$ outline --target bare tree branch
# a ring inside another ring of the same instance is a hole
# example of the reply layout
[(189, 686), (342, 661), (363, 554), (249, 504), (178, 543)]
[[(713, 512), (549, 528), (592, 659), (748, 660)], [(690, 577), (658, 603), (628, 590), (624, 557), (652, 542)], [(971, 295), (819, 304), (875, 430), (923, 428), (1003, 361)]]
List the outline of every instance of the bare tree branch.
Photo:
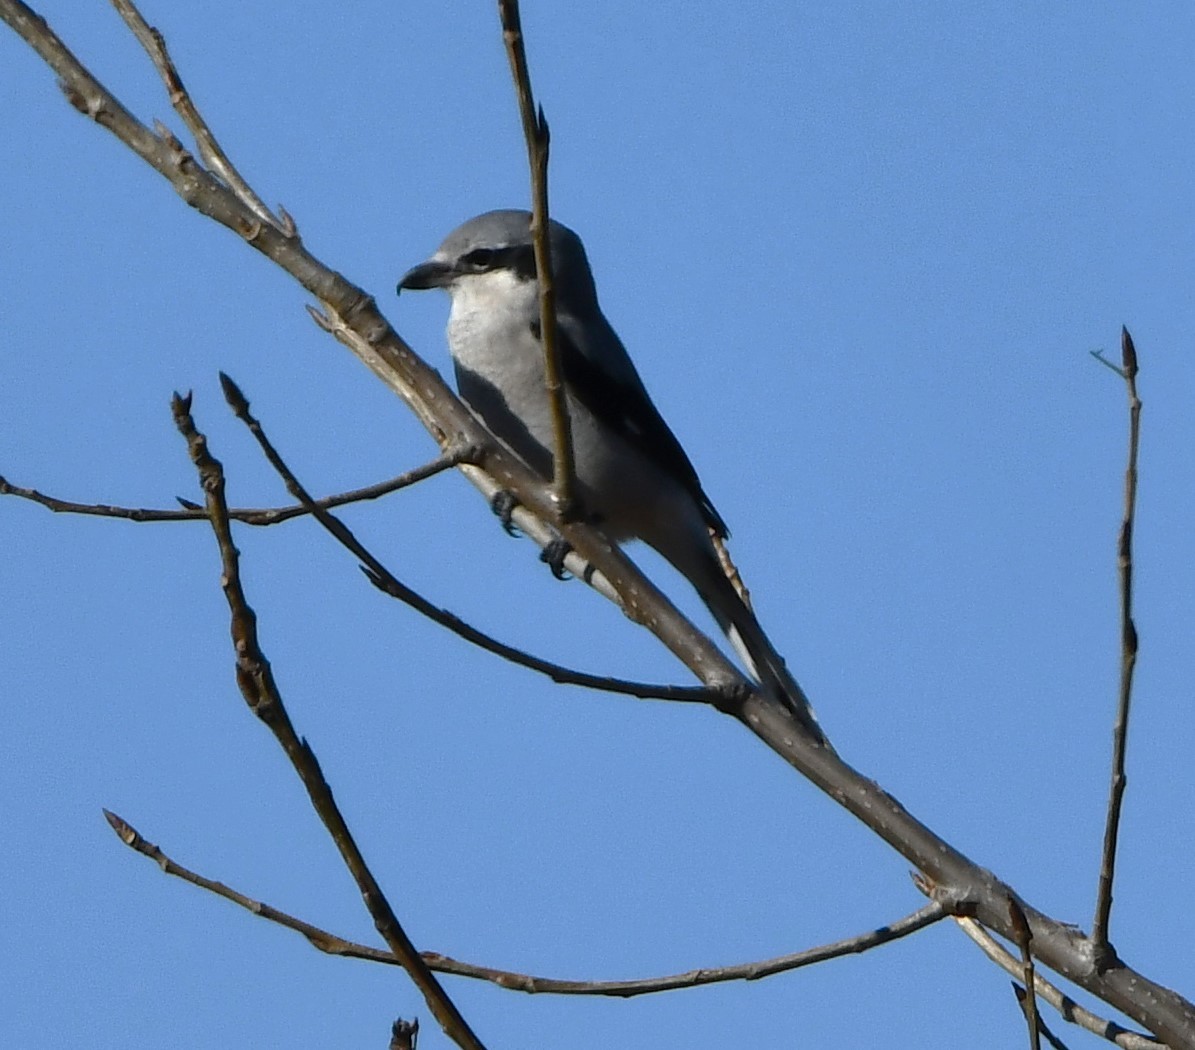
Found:
[[(619, 981), (580, 981), (541, 977), (459, 961), (438, 953), (422, 952), (422, 957), (432, 971), (487, 981), (506, 989), (530, 993), (630, 998), (641, 995), (736, 980), (756, 980), (851, 954), (858, 954), (909, 935), (941, 920), (947, 913), (941, 905), (933, 902), (887, 925), (850, 938), (774, 958), (723, 967), (697, 969), (666, 976)], [(401, 965), (392, 953), (342, 938), (237, 891), (223, 883), (205, 877), (175, 862), (155, 844), (146, 840), (122, 818), (105, 810), (105, 817), (126, 845), (155, 862), (163, 872), (224, 898), (262, 918), (301, 934), (318, 950), (327, 954), (393, 965)]]
[(187, 91), (168, 52), (164, 38), (156, 28), (149, 26), (135, 6), (127, 0), (112, 0), (113, 5), (146, 51), (162, 78), (172, 105), (194, 137), (200, 156), (209, 169), (261, 220), (269, 223), (286, 236), (297, 236), (293, 221), (283, 208), (277, 217), (261, 200), (237, 170), (217, 141)]
[(1131, 336), (1126, 328), (1122, 328), (1122, 352), (1123, 372), (1129, 403), (1129, 446), (1124, 488), (1124, 514), (1118, 541), (1118, 562), (1120, 589), (1121, 659), (1118, 706), (1115, 723), (1111, 783), (1092, 937), (1101, 965), (1113, 965), (1116, 953), (1108, 940), (1119, 823), (1126, 784), (1126, 749), (1133, 679), (1138, 650), (1138, 637), (1132, 613), (1133, 548), (1132, 541), (1135, 516), (1141, 403), (1137, 390), (1138, 359)]
[(542, 108), (535, 105), (525, 51), (518, 0), (499, 0), (498, 6), (503, 35), (516, 91), (529, 161), (532, 201), (531, 233), (533, 238), (539, 294), (541, 339), (545, 358), (545, 383), (552, 415), (555, 440), (554, 455), (554, 491), (561, 515), (568, 517), (574, 507), (575, 467), (570, 420), (557, 339), (554, 272), (552, 268), (547, 176), (550, 144), (550, 130)]
[(937, 902), (931, 904), (887, 925), (847, 939), (769, 959), (717, 968), (703, 968), (665, 976), (619, 981), (567, 981), (480, 968), (442, 956), (428, 956), (429, 963), (436, 971), (484, 978), (509, 989), (530, 993), (597, 995), (624, 998), (735, 980), (755, 980), (851, 954), (857, 954), (906, 936), (935, 923), (947, 913)]
[(1012, 981), (1012, 988), (1017, 1001), (1029, 1024), (1038, 1030), (1054, 1050), (1068, 1050), (1065, 1044), (1056, 1036), (1052, 1032), (1040, 1017), (1036, 1009), (1035, 999), (1021, 986)]
[(237, 683), (251, 711), (270, 729), (302, 781), (313, 806), (328, 831), (359, 888), (376, 928), (416, 985), (447, 1036), (465, 1050), (485, 1049), (412, 944), (364, 859), (336, 803), (311, 746), (298, 736), (288, 715), (268, 661), (260, 647), (256, 629), (256, 615), (246, 600), (239, 578), (239, 554), (233, 542), (225, 498), (223, 467), (208, 451), (206, 438), (198, 432), (190, 413), (190, 399), (176, 395), (171, 403), (176, 425), (187, 442), (188, 451), (197, 470), (221, 557), (221, 585), (230, 609)]
[[(264, 222), (174, 141), (148, 129), (99, 84), (40, 18), (19, 0), (0, 0), (0, 17), (30, 44), (60, 77), (68, 99), (77, 109), (111, 132), (162, 174), (188, 204), (234, 231), (251, 246), (287, 271), (323, 305), (321, 323), (370, 367), (407, 404), (443, 448), (459, 442), (479, 448), (479, 466), (464, 465), (459, 469), (490, 498), (498, 490), (512, 490), (523, 505), (518, 523), (541, 545), (556, 537), (545, 523), (558, 518), (551, 490), (495, 442), (434, 372), (398, 337), (379, 312), (372, 297), (314, 258), (299, 242)], [(738, 719), (780, 756), (924, 873), (935, 899), (953, 913), (971, 915), (993, 931), (1012, 938), (1007, 903), (1015, 891), (930, 830), (874, 782), (847, 765), (833, 750), (810, 740), (776, 702), (753, 691), (740, 702), (727, 701), (721, 708)], [(1129, 1016), (1177, 1049), (1195, 1047), (1195, 1005), (1122, 963), (1098, 966), (1091, 939), (1022, 902), (1037, 960)], [(743, 682), (743, 676), (707, 637), (696, 630), (605, 536), (581, 522), (558, 522), (558, 532), (596, 572), (583, 577), (604, 594), (615, 594), (627, 616), (649, 628), (701, 681), (719, 691)]]
[(219, 374), (226, 400), (236, 416), (247, 426), (268, 460), (305, 511), (311, 513), (333, 537), (360, 560), (366, 576), (379, 590), (403, 602), (427, 618), (482, 649), (518, 665), (545, 675), (556, 682), (648, 699), (718, 704), (724, 697), (707, 688), (671, 686), (635, 682), (576, 671), (540, 658), (498, 640), (474, 627), (450, 612), (435, 605), (394, 576), (355, 536), (342, 522), (313, 500), (272, 444), (258, 420), (251, 414), (248, 400), (235, 382), (223, 372)]
[(1023, 971), (1022, 976), (1027, 991), (1025, 999), (1020, 1002), (1027, 1022), (1030, 1050), (1040, 1050), (1040, 1020), (1036, 1004), (1034, 963), (1032, 953), (1032, 934), (1027, 920), (1016, 898), (1009, 898), (1009, 908), (1014, 934), (1021, 953)]
[[(1050, 1004), (1066, 1020), (1126, 1050), (1166, 1050), (1165, 1044), (1149, 1036), (1131, 1031), (1112, 1021), (1098, 1016), (1077, 1003), (1037, 972), (1034, 977), (1035, 996)], [(1022, 978), (1024, 970), (1023, 963), (1012, 956), (974, 919), (955, 916), (956, 923), (979, 947), (985, 955), (1013, 977)]]
[[(14, 485), (0, 475), (0, 495), (9, 495), (33, 502), (53, 512), (114, 518), (139, 522), (207, 521), (207, 510), (181, 498), (182, 509), (135, 508), (105, 504), (88, 504), (52, 497), (35, 489)], [(461, 452), (445, 452), (428, 463), (386, 481), (313, 501), (316, 506), (326, 509), (378, 498), (410, 486), (472, 459), (473, 451), (466, 450)], [(231, 520), (254, 526), (268, 526), (313, 513), (308, 507), (300, 504), (288, 507), (251, 509), (243, 508), (229, 508), (229, 516)]]

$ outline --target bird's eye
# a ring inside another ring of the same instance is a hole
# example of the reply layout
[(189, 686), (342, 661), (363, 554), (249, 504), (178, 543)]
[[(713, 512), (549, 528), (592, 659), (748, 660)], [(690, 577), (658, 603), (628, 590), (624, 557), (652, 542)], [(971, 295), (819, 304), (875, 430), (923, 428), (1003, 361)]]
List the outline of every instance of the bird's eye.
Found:
[(487, 269), (494, 265), (498, 253), (492, 248), (476, 248), (465, 255), (462, 260), (472, 268), (479, 271)]

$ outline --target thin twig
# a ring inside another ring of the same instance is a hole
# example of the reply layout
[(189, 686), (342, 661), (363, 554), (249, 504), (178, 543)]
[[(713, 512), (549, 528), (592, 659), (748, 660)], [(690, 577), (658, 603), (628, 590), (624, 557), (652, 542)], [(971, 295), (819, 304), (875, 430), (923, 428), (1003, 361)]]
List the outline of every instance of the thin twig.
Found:
[(163, 80), (172, 105), (194, 137), (200, 156), (210, 171), (217, 175), (261, 220), (269, 223), (286, 236), (292, 238), (297, 236), (293, 220), (282, 208), (277, 216), (265, 205), (237, 170), (212, 133), (186, 89), (170, 56), (163, 36), (158, 29), (149, 25), (134, 5), (126, 0), (112, 0), (113, 5), (146, 51)]
[(1015, 897), (1009, 897), (1009, 910), (1013, 932), (1021, 952), (1022, 970), (1022, 979), (1027, 990), (1026, 1000), (1022, 1005), (1028, 1028), (1030, 1050), (1040, 1050), (1040, 1021), (1036, 1003), (1035, 986), (1035, 969), (1032, 951), (1032, 933), (1027, 919), (1023, 910)]
[(556, 682), (641, 698), (700, 703), (716, 703), (726, 698), (721, 693), (704, 687), (670, 686), (636, 682), (580, 672), (540, 658), (498, 640), (474, 627), (454, 614), (433, 604), (392, 574), (355, 536), (341, 521), (315, 502), (279, 454), (250, 410), (249, 402), (235, 381), (221, 371), (220, 379), (225, 398), (235, 414), (247, 427), (293, 497), (339, 542), (360, 560), (366, 576), (378, 589), (404, 603), (429, 619), (482, 649), (518, 665), (545, 675)]
[(635, 681), (587, 673), (546, 660), (494, 638), (445, 609), (436, 606), (398, 579), (358, 543), (343, 523), (327, 521), (316, 514), (322, 524), (348, 549), (364, 562), (363, 570), (367, 578), (374, 586), (474, 645), (514, 664), (543, 675), (558, 684), (565, 684), (642, 699), (719, 705), (727, 699), (727, 691), (701, 686), (676, 686)]
[[(1098, 1016), (1073, 1000), (1039, 973), (1034, 976), (1035, 997), (1050, 1004), (1063, 1019), (1126, 1050), (1166, 1050), (1165, 1044), (1149, 1035), (1132, 1031), (1108, 1019)], [(978, 922), (972, 918), (955, 916), (956, 923), (977, 945), (985, 955), (1013, 977), (1022, 978), (1024, 971), (1023, 963), (1014, 957)]]
[[(136, 508), (103, 504), (86, 504), (49, 496), (35, 489), (14, 485), (0, 475), (0, 495), (10, 495), (33, 502), (53, 512), (114, 518), (139, 522), (207, 521), (209, 515), (204, 508), (180, 499), (181, 509)], [(314, 501), (317, 506), (326, 509), (378, 498), (410, 486), (469, 460), (472, 455), (468, 450), (460, 452), (448, 451), (430, 462), (389, 480)], [(229, 508), (229, 519), (253, 526), (269, 526), (312, 513), (306, 506), (298, 504), (287, 507), (250, 509), (244, 508)]]
[(566, 517), (573, 511), (575, 465), (570, 421), (557, 340), (554, 273), (551, 261), (550, 222), (548, 204), (548, 165), (550, 146), (550, 131), (543, 109), (535, 104), (526, 57), (518, 0), (499, 0), (498, 6), (504, 41), (516, 90), (529, 161), (532, 197), (531, 231), (535, 253), (540, 309), (540, 333), (545, 359), (545, 383), (550, 404), (554, 431), (554, 493), (561, 515)]
[(1113, 964), (1116, 957), (1108, 939), (1119, 824), (1126, 782), (1126, 751), (1133, 678), (1138, 651), (1138, 637), (1132, 614), (1133, 537), (1138, 475), (1137, 469), (1141, 404), (1137, 390), (1138, 361), (1134, 345), (1127, 328), (1122, 328), (1122, 349), (1123, 371), (1129, 401), (1129, 445), (1124, 487), (1124, 514), (1118, 538), (1118, 563), (1120, 588), (1121, 658), (1118, 705), (1115, 723), (1110, 791), (1092, 938), (1097, 954), (1097, 964), (1103, 967)]
[(212, 893), (241, 907), (262, 918), (299, 933), (305, 937), (317, 948), (327, 954), (363, 958), (400, 966), (394, 955), (387, 951), (353, 944), (256, 899), (251, 898), (222, 882), (210, 879), (174, 861), (156, 844), (146, 839), (122, 817), (104, 808), (105, 818), (124, 844), (152, 861), (166, 874)]
[[(184, 202), (241, 237), (247, 245), (286, 271), (322, 305), (327, 328), (403, 401), (442, 448), (463, 439), (487, 450), (479, 466), (462, 465), (461, 472), (489, 498), (497, 489), (513, 491), (525, 505), (517, 511), (543, 535), (558, 510), (544, 484), (526, 465), (497, 445), (439, 375), (411, 350), (380, 313), (373, 297), (251, 212), (243, 202), (174, 143), (145, 126), (93, 76), (43, 19), (21, 0), (0, 0), (0, 16), (56, 73), (65, 98), (78, 111), (111, 134), (165, 178)], [(792, 732), (792, 719), (767, 698), (754, 695), (727, 710), (774, 752), (932, 880), (938, 893), (951, 896), (993, 930), (1008, 936), (1008, 885), (936, 834), (877, 784), (833, 753)], [(1092, 967), (1092, 942), (1082, 932), (1037, 910), (1025, 908), (1033, 928), (1036, 959), (1178, 1047), (1195, 1047), (1195, 1004), (1128, 964), (1103, 970)], [(583, 522), (557, 522), (558, 531), (597, 572), (585, 579), (616, 598), (628, 617), (647, 626), (702, 682), (719, 687), (742, 680), (741, 672), (598, 530)]]
[(1037, 1026), (1040, 1031), (1041, 1037), (1047, 1041), (1054, 1050), (1069, 1050), (1066, 1046), (1049, 1028), (1041, 1018), (1037, 1010), (1035, 997), (1029, 995), (1025, 988), (1019, 985), (1014, 980), (1011, 985), (1019, 1006), (1029, 1023)]
[(328, 831), (359, 888), (378, 931), (420, 991), (447, 1036), (467, 1050), (485, 1049), (412, 944), (364, 859), (336, 803), (311, 746), (298, 736), (284, 707), (283, 700), (257, 636), (256, 615), (246, 600), (239, 576), (239, 554), (233, 542), (224, 491), (225, 485), (222, 465), (209, 453), (206, 438), (197, 430), (190, 412), (190, 398), (175, 395), (171, 405), (176, 425), (188, 444), (188, 452), (199, 474), (207, 508), (221, 554), (221, 584), (230, 609), (238, 686), (252, 712), (271, 730), (303, 782), (313, 806)]
[[(941, 920), (948, 913), (940, 903), (932, 902), (914, 912), (884, 926), (850, 938), (773, 958), (717, 968), (705, 967), (671, 975), (620, 981), (587, 981), (550, 978), (472, 964), (437, 953), (422, 952), (423, 960), (436, 972), (486, 981), (510, 990), (529, 993), (630, 998), (641, 995), (737, 980), (757, 980), (847, 955), (858, 954), (909, 935)], [(105, 810), (105, 817), (126, 845), (154, 861), (165, 874), (171, 875), (232, 902), (258, 916), (302, 935), (318, 950), (330, 955), (393, 965), (399, 964), (390, 952), (346, 940), (178, 864), (119, 817)]]
[(756, 980), (851, 954), (857, 954), (913, 933), (940, 920), (947, 912), (935, 901), (926, 906), (887, 925), (850, 938), (765, 960), (715, 968), (702, 968), (670, 975), (625, 981), (567, 981), (480, 968), (442, 956), (428, 956), (429, 962), (436, 971), (483, 978), (507, 988), (523, 992), (606, 996), (623, 998), (737, 980)]
[(1121, 366), (1116, 364), (1105, 357), (1103, 348), (1089, 352), (1092, 357), (1124, 379), (1126, 378), (1124, 370)]

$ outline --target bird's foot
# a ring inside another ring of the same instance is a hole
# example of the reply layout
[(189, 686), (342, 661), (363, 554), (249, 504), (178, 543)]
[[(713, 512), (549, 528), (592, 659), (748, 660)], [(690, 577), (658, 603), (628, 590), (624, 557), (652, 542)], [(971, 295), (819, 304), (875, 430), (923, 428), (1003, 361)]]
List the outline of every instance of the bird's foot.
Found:
[(540, 560), (548, 565), (553, 575), (560, 580), (565, 580), (571, 578), (571, 574), (565, 568), (565, 560), (573, 548), (569, 542), (563, 539), (557, 538), (548, 543), (540, 553)]
[(518, 500), (513, 493), (506, 489), (502, 489), (495, 493), (490, 502), (491, 509), (498, 518), (504, 529), (511, 536), (517, 538), (522, 534), (513, 521), (513, 511), (520, 505)]

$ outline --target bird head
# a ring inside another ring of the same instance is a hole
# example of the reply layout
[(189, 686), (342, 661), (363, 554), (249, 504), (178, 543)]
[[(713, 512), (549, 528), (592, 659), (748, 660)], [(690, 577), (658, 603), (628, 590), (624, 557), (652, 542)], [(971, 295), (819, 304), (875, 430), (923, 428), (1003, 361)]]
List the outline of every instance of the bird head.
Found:
[[(476, 290), (482, 285), (533, 285), (536, 280), (536, 264), (530, 211), (509, 209), (488, 212), (469, 220), (450, 233), (432, 256), (403, 275), (397, 286), (397, 291), (443, 288), (454, 294), (467, 289)], [(572, 230), (557, 222), (550, 221), (550, 247), (558, 301), (565, 307), (581, 312), (596, 304), (596, 291), (582, 242)]]

